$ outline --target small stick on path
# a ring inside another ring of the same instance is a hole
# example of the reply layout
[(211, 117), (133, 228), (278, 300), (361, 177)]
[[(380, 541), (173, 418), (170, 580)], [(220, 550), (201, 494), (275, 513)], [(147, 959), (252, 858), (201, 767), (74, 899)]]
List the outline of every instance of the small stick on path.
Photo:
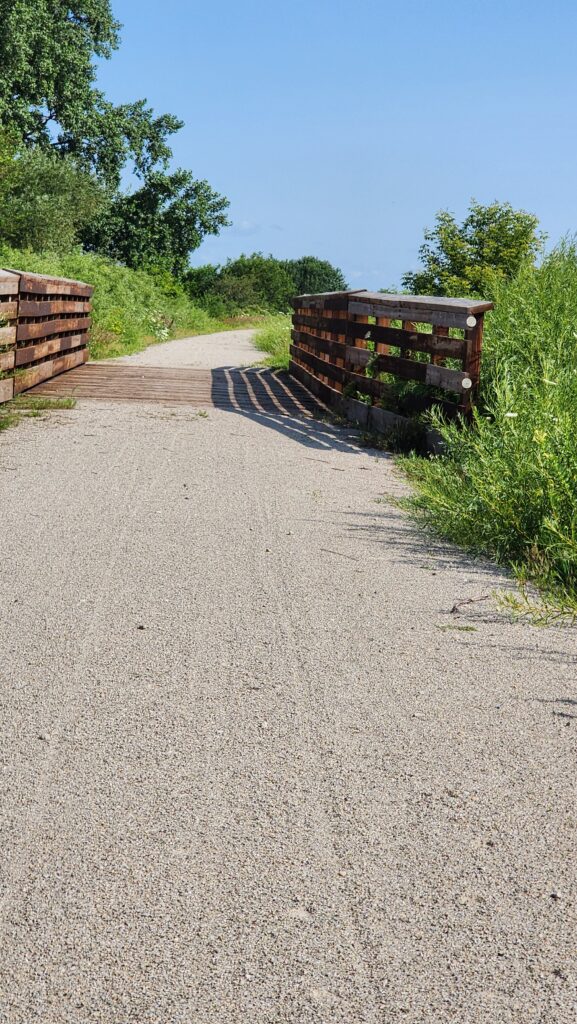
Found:
[(489, 599), (490, 595), (484, 595), (477, 598), (468, 598), (455, 603), (451, 609), (451, 614), (458, 614), (461, 607), (467, 605), (484, 601)]

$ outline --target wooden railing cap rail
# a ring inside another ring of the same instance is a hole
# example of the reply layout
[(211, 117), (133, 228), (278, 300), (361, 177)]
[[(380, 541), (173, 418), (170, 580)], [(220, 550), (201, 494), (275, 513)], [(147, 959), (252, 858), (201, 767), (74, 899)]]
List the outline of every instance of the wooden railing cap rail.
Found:
[(19, 280), (19, 276), (12, 272), (0, 269), (0, 295), (16, 295), (18, 292)]
[(360, 289), (356, 291), (340, 291), (321, 293), (304, 294), (296, 296), (291, 299), (291, 304), (294, 308), (305, 307), (311, 302), (318, 300), (345, 299), (349, 297), (357, 296), (363, 298), (367, 293), (366, 289)]
[(297, 308), (304, 308), (310, 301), (350, 296), (354, 300), (384, 307), (389, 307), (425, 310), (430, 310), (437, 313), (441, 312), (460, 313), (471, 315), (478, 315), (494, 308), (494, 303), (482, 300), (469, 298), (448, 298), (444, 297), (398, 294), (391, 294), (361, 290), (341, 292), (332, 292), (296, 296), (292, 304)]
[(436, 312), (456, 312), (477, 315), (493, 309), (494, 304), (483, 300), (467, 298), (450, 298), (444, 297), (398, 294), (390, 294), (368, 291), (363, 293), (362, 300), (378, 305), (424, 309), (430, 309)]
[(90, 297), (94, 291), (94, 287), (82, 281), (26, 272), (11, 268), (0, 269), (0, 275), (10, 274), (19, 277), (19, 292), (34, 294), (69, 294)]

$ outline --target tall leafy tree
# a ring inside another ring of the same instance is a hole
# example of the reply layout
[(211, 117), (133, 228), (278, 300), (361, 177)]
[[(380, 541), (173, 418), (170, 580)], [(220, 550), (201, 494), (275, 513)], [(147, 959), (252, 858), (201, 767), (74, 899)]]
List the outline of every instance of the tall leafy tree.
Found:
[(82, 229), (106, 208), (109, 196), (106, 190), (92, 174), (77, 167), (72, 159), (39, 149), (23, 150), (15, 155), (5, 143), (0, 149), (0, 240), (18, 248), (29, 248), (37, 252), (68, 250), (78, 242)]
[(144, 99), (115, 107), (95, 86), (95, 58), (109, 58), (119, 44), (119, 24), (113, 16), (109, 0), (0, 0), (0, 124), (16, 138), (29, 146), (37, 146), (73, 156), (87, 168), (92, 169), (110, 185), (118, 186), (122, 168), (130, 158), (137, 174), (146, 175), (156, 165), (166, 163), (171, 153), (167, 138), (182, 126), (182, 121), (168, 113), (156, 118)]
[[(171, 153), (168, 139), (183, 123), (171, 114), (155, 115), (144, 99), (114, 106), (95, 85), (97, 58), (109, 58), (119, 44), (119, 24), (113, 16), (109, 0), (0, 0), (0, 125), (21, 152), (11, 174), (10, 209), (18, 215), (12, 224), (7, 214), (0, 221), (0, 230), (5, 238), (24, 237), (34, 247), (50, 245), (58, 210), (63, 221), (60, 248), (81, 233), (87, 244), (132, 266), (157, 266), (182, 274), (190, 251), (198, 246), (205, 233), (217, 233), (226, 222), (224, 211), (228, 203), (203, 181), (196, 181), (188, 170), (165, 173)], [(122, 170), (128, 166), (143, 183), (131, 195), (119, 194)], [(97, 181), (90, 182), (89, 174), (108, 190), (112, 205), (105, 214)], [(89, 228), (85, 214), (91, 208), (94, 224)], [(29, 209), (26, 209), (24, 181), (29, 192)], [(24, 155), (26, 148), (37, 155), (27, 160)], [(38, 217), (37, 231), (33, 231), (33, 217)], [(67, 213), (67, 202), (75, 208)]]
[(130, 194), (116, 196), (107, 211), (83, 231), (83, 241), (87, 249), (96, 251), (118, 260), (133, 268), (164, 268), (179, 277), (186, 272), (190, 252), (197, 248), (206, 234), (218, 234), (221, 227), (228, 223), (226, 215), (228, 201), (213, 190), (206, 181), (197, 181), (189, 171), (179, 170), (172, 174), (153, 172), (148, 175), (142, 187)]
[(424, 232), (425, 241), (418, 251), (423, 269), (403, 275), (403, 287), (416, 294), (445, 295), (477, 295), (490, 294), (496, 277), (501, 280), (512, 278), (524, 262), (534, 260), (543, 247), (544, 237), (538, 230), (538, 218), (522, 210), (516, 210), (508, 203), (494, 202), (485, 206), (472, 200), (466, 217), (460, 225), (449, 211), (442, 211), (437, 214), (435, 227)]
[(329, 262), (313, 256), (305, 256), (298, 259), (285, 261), (284, 265), (294, 281), (294, 294), (311, 294), (320, 292), (343, 291), (347, 289), (347, 283), (341, 270), (334, 266)]

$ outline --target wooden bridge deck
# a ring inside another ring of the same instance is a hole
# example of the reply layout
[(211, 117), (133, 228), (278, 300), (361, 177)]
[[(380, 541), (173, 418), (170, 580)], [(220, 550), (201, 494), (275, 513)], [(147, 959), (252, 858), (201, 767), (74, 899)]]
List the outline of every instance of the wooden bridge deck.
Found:
[(157, 402), (166, 404), (181, 403), (197, 407), (210, 407), (248, 412), (287, 415), (321, 416), (326, 414), (327, 407), (290, 375), (263, 368), (227, 368), (211, 369), (161, 368), (123, 364), (89, 362), (42, 383), (31, 389), (27, 394), (51, 397), (69, 397), (115, 401)]

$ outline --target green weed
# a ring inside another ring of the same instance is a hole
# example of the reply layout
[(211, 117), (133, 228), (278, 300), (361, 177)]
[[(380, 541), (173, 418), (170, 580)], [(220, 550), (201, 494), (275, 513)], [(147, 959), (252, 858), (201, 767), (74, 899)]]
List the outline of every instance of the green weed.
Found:
[(0, 404), (0, 432), (16, 425), (24, 418), (40, 418), (44, 413), (60, 409), (72, 409), (77, 402), (72, 398), (46, 398), (27, 395), (23, 394), (6, 403)]
[(287, 313), (277, 313), (265, 317), (262, 326), (257, 330), (254, 341), (257, 348), (267, 354), (263, 362), (267, 365), (279, 369), (288, 369), (290, 355), (289, 348), (291, 341), (290, 333), (291, 329), (291, 315)]
[[(488, 554), (512, 569), (523, 586), (535, 584), (548, 604), (577, 619), (577, 244), (569, 239), (556, 248), (538, 268), (526, 266), (510, 284), (498, 283), (494, 291), (495, 311), (487, 315), (480, 401), (470, 425), (445, 424), (439, 414), (433, 415), (433, 425), (441, 432), (447, 454), (432, 459), (404, 458), (403, 465), (419, 491), (411, 506), (416, 514), (439, 534), (475, 552)], [(529, 603), (521, 599), (518, 610), (529, 610)]]

